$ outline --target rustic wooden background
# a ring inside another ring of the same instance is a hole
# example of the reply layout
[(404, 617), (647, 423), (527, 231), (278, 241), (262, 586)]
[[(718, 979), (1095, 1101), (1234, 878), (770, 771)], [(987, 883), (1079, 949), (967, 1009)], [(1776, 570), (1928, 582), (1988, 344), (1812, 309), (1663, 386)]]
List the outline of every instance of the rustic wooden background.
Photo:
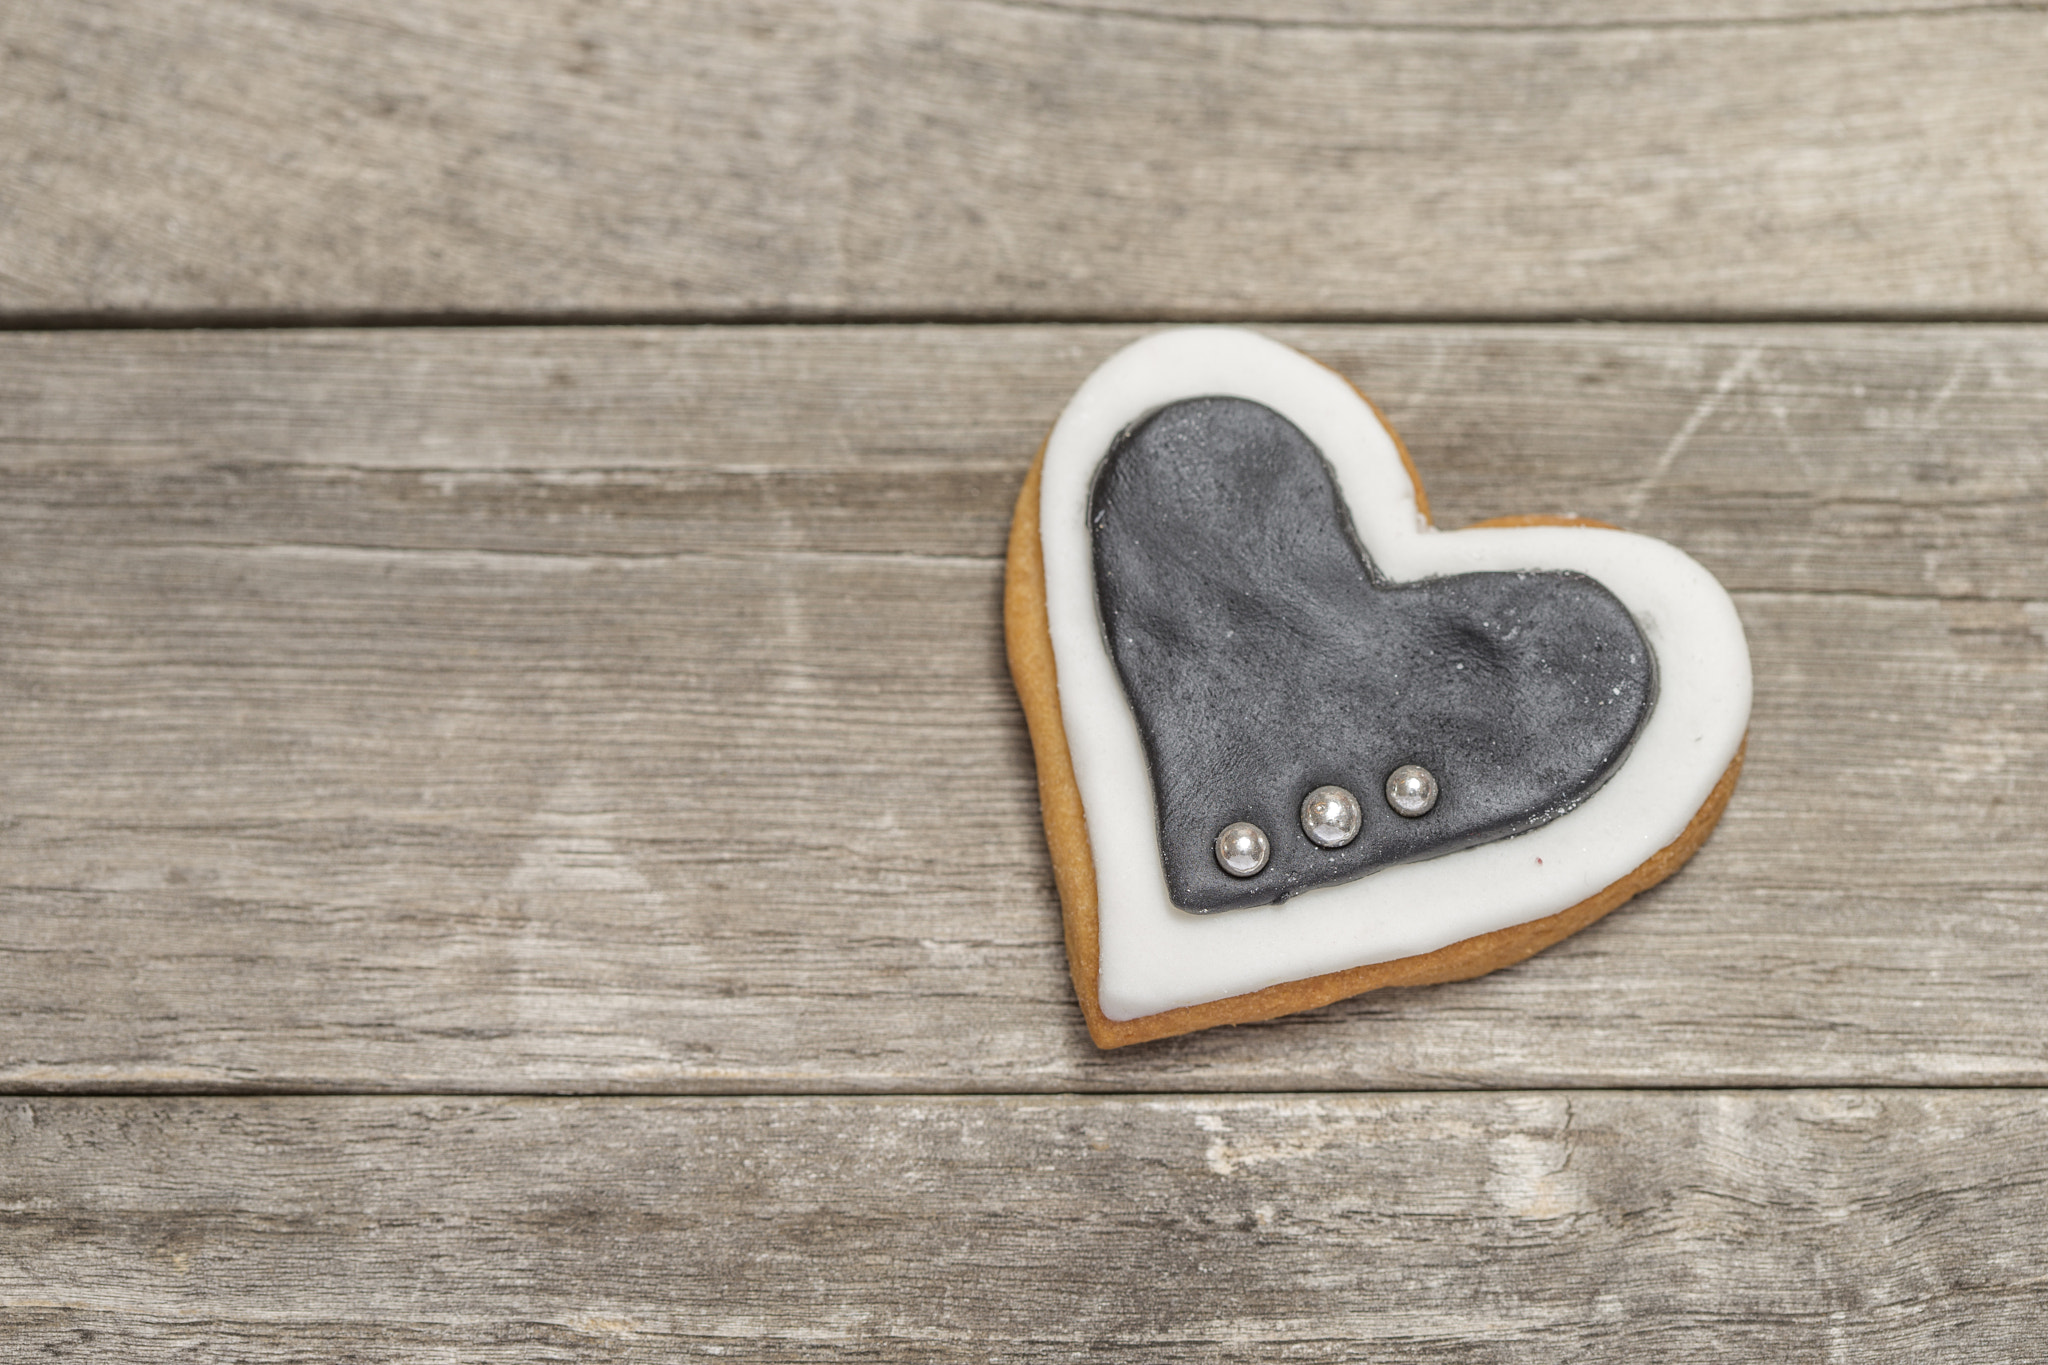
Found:
[[(958, 1360), (2017, 1360), (2048, 1350), (2048, 38), (2041, 4), (1791, 0), (1109, 0), (12, 0), (0, 21), (0, 1358), (109, 1361)], [(1729, 584), (1750, 632), (1759, 686), (1748, 773), (1717, 836), (1682, 876), (1559, 949), (1477, 983), (1365, 997), (1309, 1016), (1098, 1055), (1070, 998), (1021, 719), (1003, 674), (997, 606), (1007, 511), (1037, 440), (1089, 368), (1149, 324), (1246, 319), (1332, 363), (1382, 402), (1417, 454), (1444, 525), (1521, 510), (1590, 514), (1675, 540)]]

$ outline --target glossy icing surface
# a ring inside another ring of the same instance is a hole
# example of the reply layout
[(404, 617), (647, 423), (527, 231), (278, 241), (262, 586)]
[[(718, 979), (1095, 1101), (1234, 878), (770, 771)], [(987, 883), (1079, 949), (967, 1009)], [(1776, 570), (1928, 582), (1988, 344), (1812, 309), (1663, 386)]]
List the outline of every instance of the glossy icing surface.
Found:
[[(1651, 654), (1622, 603), (1592, 579), (1576, 573), (1471, 573), (1402, 584), (1386, 581), (1354, 540), (1328, 466), (1303, 433), (1272, 409), (1240, 398), (1198, 398), (1167, 405), (1119, 437), (1095, 478), (1091, 507), (1098, 601), (1115, 661), (1144, 740), (1158, 810), (1160, 850), (1172, 903), (1196, 913), (1271, 904), (1309, 889), (1533, 829), (1578, 806), (1619, 764), (1649, 711), (1655, 687)], [(1304, 795), (1328, 783), (1358, 796), (1363, 823), (1343, 847), (1320, 847), (1298, 818)], [(1217, 832), (1240, 820), (1258, 825), (1271, 839), (1271, 859), (1251, 877), (1226, 873), (1213, 851)], [(1388, 774), (1410, 762), (1428, 768), (1441, 786), (1437, 805), (1417, 819), (1396, 814), (1382, 795)]]
[[(1750, 704), (1749, 658), (1734, 606), (1710, 574), (1674, 547), (1641, 536), (1590, 528), (1524, 527), (1438, 532), (1424, 522), (1398, 449), (1371, 409), (1341, 377), (1277, 343), (1236, 329), (1200, 328), (1154, 334), (1111, 358), (1080, 388), (1048, 439), (1039, 498), (1049, 624), (1056, 659), (1061, 711), (1086, 817), (1096, 874), (1101, 961), (1097, 992), (1105, 1015), (1124, 1020), (1368, 963), (1405, 957), (1558, 912), (1611, 885), (1676, 837), (1706, 798), (1742, 742)], [(1625, 607), (1657, 661), (1657, 698), (1633, 745), (1609, 779), (1574, 809), (1532, 831), (1303, 892), (1280, 904), (1195, 916), (1174, 908), (1160, 857), (1155, 802), (1140, 729), (1111, 656), (1097, 599), (1089, 512), (1095, 474), (1122, 431), (1172, 403), (1208, 397), (1240, 397), (1279, 413), (1323, 454), (1362, 545), (1386, 580), (1399, 584), (1466, 573), (1581, 573), (1601, 584)]]

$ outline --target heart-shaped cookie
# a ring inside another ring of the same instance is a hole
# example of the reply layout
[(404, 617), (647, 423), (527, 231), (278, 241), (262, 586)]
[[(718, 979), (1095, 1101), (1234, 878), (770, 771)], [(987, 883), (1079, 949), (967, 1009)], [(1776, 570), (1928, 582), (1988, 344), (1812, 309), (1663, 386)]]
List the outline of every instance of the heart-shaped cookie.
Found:
[(1462, 979), (1517, 961), (1580, 928), (1679, 867), (1718, 819), (1739, 768), (1751, 690), (1746, 645), (1731, 601), (1707, 572), (1672, 546), (1599, 526), (1516, 520), (1449, 533), (1434, 530), (1406, 453), (1369, 404), (1338, 375), (1277, 343), (1237, 329), (1191, 328), (1150, 336), (1113, 357), (1082, 386), (1055, 427), (1020, 499), (1010, 546), (1005, 618), (1013, 673), (1031, 730), (1075, 982), (1094, 1040), (1108, 1047), (1305, 1009), (1379, 986)]

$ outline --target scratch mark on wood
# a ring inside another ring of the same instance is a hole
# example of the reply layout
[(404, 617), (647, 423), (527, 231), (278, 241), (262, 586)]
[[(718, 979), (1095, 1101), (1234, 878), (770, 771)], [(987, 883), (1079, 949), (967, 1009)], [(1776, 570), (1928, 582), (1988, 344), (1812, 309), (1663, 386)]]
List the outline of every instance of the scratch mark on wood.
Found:
[(1761, 344), (1746, 348), (1722, 373), (1711, 391), (1702, 398), (1664, 448), (1653, 467), (1632, 493), (1626, 505), (1628, 518), (1632, 521), (1640, 515), (1648, 498), (1663, 479), (1704, 422), (1711, 416), (1735, 385), (1747, 376), (1763, 352)]

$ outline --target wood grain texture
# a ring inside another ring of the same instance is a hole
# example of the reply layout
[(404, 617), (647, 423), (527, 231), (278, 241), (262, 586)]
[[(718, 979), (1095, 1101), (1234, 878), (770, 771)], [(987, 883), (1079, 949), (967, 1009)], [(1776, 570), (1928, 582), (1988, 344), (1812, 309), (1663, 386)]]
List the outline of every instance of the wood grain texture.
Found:
[(20, 0), (0, 15), (0, 310), (43, 315), (642, 314), (681, 316), (1178, 316), (2040, 314), (2048, 307), (2048, 19), (2034, 3), (1828, 6), (1813, 0), (1424, 6), (1399, 0), (1027, 2), (526, 0), (485, 6), (454, 0)]
[(732, 1100), (169, 1099), (11, 1101), (0, 1114), (0, 1199), (11, 1255), (0, 1260), (0, 1326), (21, 1358), (122, 1362), (179, 1359), (404, 1361), (659, 1360), (718, 1355), (755, 1361), (1122, 1360), (1720, 1361), (1801, 1360), (2004, 1362), (2038, 1358), (2048, 1140), (2040, 1092), (1892, 1092), (1078, 1099)]
[(1719, 832), (1685, 874), (1563, 946), (1484, 981), (1373, 996), (1309, 1016), (1098, 1056), (1068, 990), (1023, 727), (1003, 669), (998, 600), (1007, 509), (1032, 450), (1073, 384), (1131, 332), (1093, 327), (21, 335), (0, 340), (0, 896), (0, 1081), (14, 1088), (284, 1087), (490, 1091), (1006, 1090), (2048, 1082), (2048, 846), (2039, 838), (2048, 801), (2048, 333), (2040, 329), (1329, 328), (1282, 331), (1379, 397), (1415, 452), (1444, 526), (1514, 511), (1581, 512), (1675, 538), (1737, 589), (1760, 683), (1747, 774)]

